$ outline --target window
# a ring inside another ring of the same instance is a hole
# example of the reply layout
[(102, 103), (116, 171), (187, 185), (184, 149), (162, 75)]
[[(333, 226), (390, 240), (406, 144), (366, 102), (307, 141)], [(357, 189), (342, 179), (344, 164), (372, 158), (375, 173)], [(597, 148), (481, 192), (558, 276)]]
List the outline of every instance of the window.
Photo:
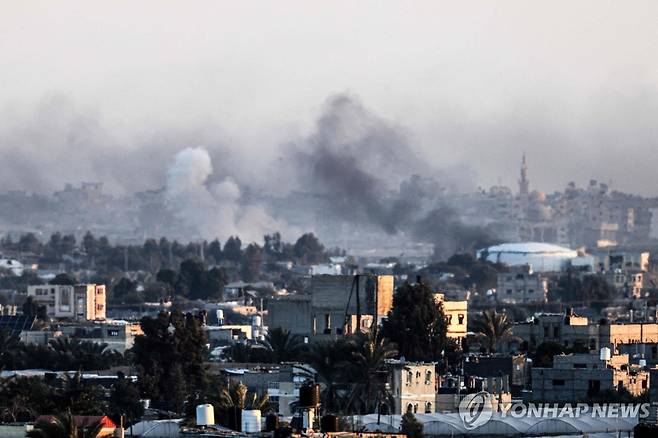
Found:
[(530, 294), (534, 293), (534, 289), (530, 289), (532, 288), (528, 289), (528, 293)]
[(553, 332), (553, 336), (554, 338), (558, 338), (559, 336), (559, 327), (554, 327)]
[(452, 315), (447, 315), (447, 322), (449, 325), (452, 324)]
[(506, 292), (509, 296), (510, 295), (512, 294), (512, 289), (507, 289)]
[(411, 403), (407, 405), (407, 413), (413, 413), (413, 406)]
[(552, 383), (554, 387), (555, 386), (564, 386), (565, 384), (565, 380), (563, 379), (553, 379)]
[(429, 414), (432, 413), (432, 403), (430, 402), (426, 402), (425, 407), (425, 413)]
[(70, 311), (71, 309), (71, 296), (69, 288), (64, 288), (60, 290), (60, 311)]
[(412, 371), (408, 371), (407, 374), (407, 384), (411, 384), (413, 380), (413, 373)]
[(575, 363), (574, 362), (573, 367), (579, 369), (583, 369), (587, 368), (587, 365), (583, 363)]
[(460, 325), (464, 323), (464, 314), (459, 314), (458, 317), (458, 322)]
[(432, 372), (428, 370), (425, 374), (425, 384), (431, 384), (432, 382)]
[(413, 412), (415, 415), (418, 411), (418, 404), (415, 404), (413, 408)]
[(545, 326), (543, 327), (544, 337), (549, 337), (549, 329), (551, 329), (547, 326)]

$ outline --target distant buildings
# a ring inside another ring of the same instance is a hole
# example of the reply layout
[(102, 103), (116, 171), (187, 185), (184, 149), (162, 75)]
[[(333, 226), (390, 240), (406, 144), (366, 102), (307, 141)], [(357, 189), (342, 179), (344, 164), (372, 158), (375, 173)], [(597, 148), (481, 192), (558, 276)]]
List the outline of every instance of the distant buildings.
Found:
[(106, 292), (105, 285), (89, 284), (80, 284), (76, 285), (29, 285), (27, 291), (27, 295), (33, 298), (34, 302), (46, 306), (47, 315), (51, 318), (62, 319), (85, 320), (102, 320), (106, 318)]
[(546, 402), (573, 402), (587, 400), (606, 391), (626, 389), (631, 395), (638, 396), (649, 388), (649, 372), (637, 365), (630, 364), (628, 354), (609, 356), (609, 350), (604, 349), (601, 353), (558, 355), (553, 358), (553, 368), (532, 368), (532, 400)]
[[(515, 324), (512, 329), (514, 338), (519, 339), (528, 349), (533, 350), (544, 342), (553, 342), (568, 348), (584, 349), (590, 351), (596, 351), (604, 347), (609, 348), (614, 352), (627, 353), (635, 364), (643, 360), (650, 366), (658, 365), (658, 323), (612, 323), (605, 321), (589, 322), (586, 317), (578, 316), (569, 311), (565, 314), (557, 313), (544, 313), (536, 315), (529, 321)], [(518, 339), (509, 342), (516, 345), (514, 349), (520, 347)]]

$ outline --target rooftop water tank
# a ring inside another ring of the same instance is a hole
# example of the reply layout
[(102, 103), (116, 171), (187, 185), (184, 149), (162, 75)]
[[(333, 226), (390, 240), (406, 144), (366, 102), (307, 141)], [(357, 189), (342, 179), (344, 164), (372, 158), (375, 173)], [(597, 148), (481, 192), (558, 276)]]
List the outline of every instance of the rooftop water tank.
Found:
[(261, 410), (242, 410), (241, 427), (241, 431), (247, 433), (257, 433), (261, 431)]
[(299, 395), (299, 407), (317, 407), (320, 402), (320, 386), (317, 384), (305, 384), (300, 388)]
[(214, 413), (214, 407), (210, 404), (204, 404), (196, 406), (196, 422), (198, 426), (206, 426), (215, 424)]
[(610, 348), (606, 347), (604, 347), (600, 349), (600, 360), (605, 361), (609, 361), (611, 358), (611, 352)]

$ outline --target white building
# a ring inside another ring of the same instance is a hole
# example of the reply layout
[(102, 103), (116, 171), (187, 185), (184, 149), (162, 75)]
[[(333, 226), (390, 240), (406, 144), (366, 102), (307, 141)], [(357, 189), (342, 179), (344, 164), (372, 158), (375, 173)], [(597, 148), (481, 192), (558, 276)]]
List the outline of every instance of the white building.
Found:
[(106, 317), (106, 292), (105, 285), (89, 284), (81, 284), (77, 285), (29, 285), (27, 291), (27, 295), (33, 298), (34, 302), (46, 306), (47, 314), (50, 318), (56, 318), (80, 320), (104, 320)]
[(488, 261), (496, 263), (496, 262), (512, 266), (520, 266), (527, 265), (531, 266), (534, 271), (541, 272), (558, 272), (570, 265), (571, 261), (578, 257), (578, 251), (552, 244), (536, 242), (525, 242), (523, 243), (506, 243), (489, 247), (485, 249), (478, 251), (477, 256), (481, 257), (485, 255)]
[(0, 257), (0, 269), (5, 269), (10, 271), (16, 276), (22, 276), (24, 269), (24, 265), (17, 260), (9, 258)]

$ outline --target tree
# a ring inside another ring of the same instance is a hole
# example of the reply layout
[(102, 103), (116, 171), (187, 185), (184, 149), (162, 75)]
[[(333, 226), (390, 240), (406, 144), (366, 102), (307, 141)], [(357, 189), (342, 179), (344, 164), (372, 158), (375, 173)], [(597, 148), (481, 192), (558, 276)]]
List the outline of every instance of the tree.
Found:
[(207, 385), (206, 369), (203, 364), (206, 348), (207, 340), (199, 319), (191, 314), (184, 315), (178, 311), (169, 314), (162, 312), (155, 318), (145, 317), (140, 321), (144, 335), (136, 338), (132, 352), (135, 364), (139, 371), (139, 383), (142, 394), (151, 399), (154, 405), (181, 413), (182, 402), (187, 394), (201, 393)]
[(21, 345), (19, 339), (9, 331), (3, 328), (0, 332), (0, 367), (7, 367), (10, 369), (15, 369), (16, 355), (17, 351)]
[(42, 305), (35, 302), (33, 296), (28, 296), (22, 307), (23, 314), (26, 315), (36, 316), (40, 320), (44, 321), (48, 320), (47, 309), (45, 305)]
[(219, 263), (222, 259), (223, 255), (222, 253), (221, 244), (218, 239), (213, 239), (208, 246), (207, 251), (208, 256), (212, 257), (216, 263)]
[(58, 410), (71, 412), (75, 415), (104, 415), (107, 409), (103, 388), (96, 385), (85, 383), (82, 379), (82, 375), (79, 371), (74, 374), (66, 373), (60, 388), (55, 392), (54, 397), (58, 407)]
[(560, 344), (552, 341), (548, 341), (540, 344), (537, 348), (534, 355), (533, 360), (533, 367), (552, 368), (553, 364), (553, 357), (563, 353), (567, 350)]
[(481, 317), (474, 319), (472, 327), (474, 331), (486, 339), (488, 352), (492, 353), (496, 351), (499, 344), (502, 340), (511, 336), (512, 330), (512, 326), (505, 313), (499, 313), (494, 309), (491, 310), (485, 310)]
[(34, 429), (26, 433), (26, 437), (31, 438), (95, 438), (99, 437), (103, 426), (100, 421), (93, 424), (87, 427), (78, 427), (73, 416), (70, 411), (68, 413), (40, 420), (35, 424)]
[(128, 379), (126, 379), (124, 373), (118, 373), (116, 382), (112, 388), (109, 399), (109, 406), (111, 414), (115, 417), (125, 415), (128, 424), (132, 424), (140, 420), (144, 413), (144, 407), (140, 399), (140, 395), (138, 387)]
[(311, 344), (309, 349), (305, 355), (305, 359), (316, 373), (315, 380), (320, 383), (322, 387), (321, 394), (321, 408), (326, 413), (337, 413), (341, 411), (340, 389), (346, 386), (345, 372), (345, 365), (351, 358), (352, 351), (354, 350), (354, 344), (348, 342), (344, 339), (335, 339), (337, 340), (322, 341)]
[(158, 271), (156, 275), (156, 281), (164, 283), (171, 287), (172, 292), (175, 287), (178, 280), (178, 274), (174, 269), (165, 268)]
[(438, 359), (447, 342), (447, 322), (441, 304), (436, 302), (432, 290), (424, 283), (410, 284), (406, 283), (398, 289), (394, 296), (392, 309), (383, 325), (383, 335), (397, 345), (400, 354), (409, 360), (418, 361), (433, 361)]
[(300, 236), (294, 245), (294, 254), (299, 259), (302, 264), (313, 264), (325, 262), (327, 260), (327, 256), (325, 248), (313, 233), (307, 233)]
[(272, 358), (275, 363), (279, 363), (296, 359), (298, 356), (304, 345), (299, 335), (293, 335), (287, 330), (278, 327), (269, 330), (265, 338), (265, 344), (266, 346), (272, 354)]
[(265, 410), (269, 403), (269, 397), (267, 393), (259, 395), (253, 391), (250, 395), (247, 386), (241, 383), (231, 383), (228, 387), (222, 388), (219, 395), (219, 408), (224, 409), (236, 408), (238, 409), (261, 410)]
[(137, 293), (137, 283), (123, 276), (112, 288), (110, 297), (112, 301), (117, 303), (134, 302), (135, 300), (135, 296)]
[(387, 339), (381, 336), (376, 337), (372, 331), (366, 334), (357, 335), (354, 341), (355, 347), (351, 356), (351, 360), (347, 362), (348, 380), (353, 383), (352, 388), (346, 407), (353, 412), (364, 414), (378, 412), (381, 404), (386, 402), (391, 405), (391, 396), (386, 389), (387, 373), (385, 369), (386, 360), (395, 356), (397, 352), (393, 345), (389, 343)]
[(423, 438), (423, 424), (417, 420), (412, 412), (407, 412), (402, 416), (401, 423), (401, 431), (409, 438)]
[(260, 273), (260, 266), (262, 258), (262, 250), (257, 244), (253, 243), (248, 245), (243, 254), (241, 265), (241, 277), (244, 282), (252, 282), (258, 280)]
[(206, 296), (206, 278), (207, 272), (202, 262), (195, 259), (186, 259), (181, 263), (179, 273), (179, 280), (177, 286), (177, 290), (180, 292), (186, 291), (187, 296), (192, 299), (204, 299)]
[(235, 236), (230, 236), (226, 242), (224, 246), (223, 253), (223, 258), (234, 263), (240, 263), (242, 255), (242, 243), (239, 237)]
[(25, 377), (15, 376), (0, 380), (0, 420), (3, 422), (27, 422), (34, 421), (38, 414), (44, 412), (55, 412), (56, 406), (53, 400), (53, 390), (39, 377)]
[(75, 285), (79, 283), (77, 279), (73, 276), (71, 274), (65, 273), (60, 273), (55, 276), (50, 282), (51, 285)]

